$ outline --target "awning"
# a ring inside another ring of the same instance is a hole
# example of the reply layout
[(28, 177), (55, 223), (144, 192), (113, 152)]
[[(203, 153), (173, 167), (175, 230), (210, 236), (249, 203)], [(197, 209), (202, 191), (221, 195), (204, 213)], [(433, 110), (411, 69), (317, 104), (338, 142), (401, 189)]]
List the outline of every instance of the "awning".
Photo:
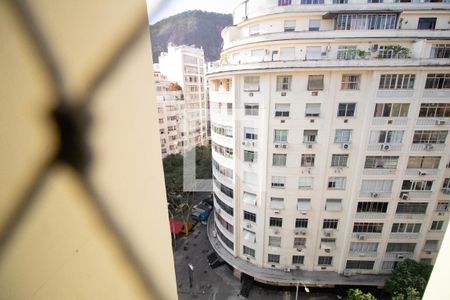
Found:
[(275, 199), (271, 199), (270, 206), (271, 209), (284, 209), (284, 201), (282, 200)]
[(256, 205), (256, 195), (254, 194), (249, 193), (245, 192), (244, 191), (243, 198), (243, 202), (251, 205)]
[(256, 242), (256, 235), (255, 233), (245, 229), (243, 230), (244, 232), (244, 239), (248, 241), (253, 242), (253, 243)]
[(169, 219), (170, 231), (172, 233), (178, 234), (182, 229), (184, 226), (184, 224), (182, 220), (174, 219)]
[(311, 206), (311, 205), (310, 201), (303, 200), (299, 200), (297, 206), (298, 211), (306, 211), (310, 210)]

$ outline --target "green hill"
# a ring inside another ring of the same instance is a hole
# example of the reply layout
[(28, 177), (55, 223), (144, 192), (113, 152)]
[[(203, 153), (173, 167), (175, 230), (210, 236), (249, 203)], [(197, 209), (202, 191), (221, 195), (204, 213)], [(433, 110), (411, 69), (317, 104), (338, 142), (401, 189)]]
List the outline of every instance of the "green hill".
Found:
[(197, 47), (203, 47), (206, 61), (213, 61), (219, 59), (222, 46), (222, 39), (220, 34), (223, 28), (232, 24), (232, 18), (231, 14), (222, 14), (195, 10), (181, 13), (162, 20), (150, 26), (152, 45), (153, 60), (157, 63), (160, 52), (167, 51), (167, 44), (170, 42), (176, 45), (194, 45)]

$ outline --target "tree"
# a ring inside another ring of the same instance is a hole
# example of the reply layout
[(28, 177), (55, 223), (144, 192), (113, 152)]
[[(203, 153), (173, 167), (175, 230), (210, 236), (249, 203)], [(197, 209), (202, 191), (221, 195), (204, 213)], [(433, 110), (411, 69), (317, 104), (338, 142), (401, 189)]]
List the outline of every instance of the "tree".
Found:
[(165, 178), (166, 192), (168, 195), (173, 194), (179, 194), (183, 192), (183, 156), (179, 154), (172, 154), (167, 156), (167, 157), (163, 159), (164, 176)]
[(349, 289), (347, 292), (347, 299), (350, 300), (376, 300), (376, 298), (370, 293), (365, 293), (359, 289)]
[(413, 260), (407, 259), (397, 264), (391, 276), (386, 283), (386, 289), (392, 296), (399, 297), (404, 297), (396, 299), (410, 299), (409, 296), (415, 296), (419, 299), (423, 296), (427, 283), (432, 271), (432, 266), (423, 263), (419, 263)]
[(421, 298), (418, 291), (414, 288), (408, 287), (406, 290), (406, 299), (404, 295), (405, 294), (397, 293), (393, 295), (392, 300), (420, 300)]

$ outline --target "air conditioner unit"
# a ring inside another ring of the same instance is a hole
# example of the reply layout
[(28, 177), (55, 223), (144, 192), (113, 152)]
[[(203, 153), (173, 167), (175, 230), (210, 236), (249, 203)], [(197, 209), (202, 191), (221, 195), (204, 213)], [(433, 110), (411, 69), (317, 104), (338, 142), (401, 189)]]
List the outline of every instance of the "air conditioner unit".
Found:
[(378, 44), (373, 44), (372, 47), (371, 51), (372, 49), (372, 52), (374, 52), (378, 51)]
[(433, 144), (426, 144), (424, 148), (424, 149), (428, 151), (433, 149), (434, 148)]
[(245, 258), (249, 261), (250, 261), (250, 257), (248, 256)]
[(346, 150), (350, 149), (351, 145), (350, 143), (344, 143), (342, 144), (341, 145), (342, 149)]
[(301, 211), (302, 216), (303, 215), (306, 215), (307, 213), (307, 211)]
[(294, 231), (295, 236), (296, 235), (299, 235), (301, 233), (298, 231)]
[(247, 144), (246, 141), (243, 141), (242, 144), (244, 146)]
[(398, 254), (397, 257), (397, 259), (404, 259), (404, 255), (400, 254)]
[(314, 146), (310, 143), (308, 144), (306, 144), (306, 146), (308, 149), (312, 149), (313, 147)]
[(254, 141), (252, 141), (248, 143), (252, 146), (255, 146), (256, 144), (256, 142)]
[(331, 251), (331, 249), (327, 248), (323, 250), (327, 253), (330, 253)]
[(246, 224), (246, 228), (251, 228), (252, 227), (251, 224)]
[(281, 92), (281, 96), (286, 96), (286, 92)]
[(427, 175), (427, 172), (420, 170), (419, 169), (418, 174), (419, 176), (423, 176)]
[(358, 235), (357, 238), (359, 240), (365, 240), (365, 236), (363, 235)]
[(221, 212), (221, 208), (217, 207), (216, 210), (217, 213), (220, 213)]
[(292, 270), (290, 268), (286, 267), (283, 269), (285, 272), (289, 272)]
[(301, 230), (300, 231), (301, 236), (302, 235), (306, 235), (307, 231), (303, 229)]
[(371, 192), (370, 195), (372, 198), (376, 198), (380, 195), (379, 194), (375, 192)]
[(253, 97), (254, 95), (253, 91), (252, 93), (251, 91), (249, 94), (249, 97)]
[(281, 144), (281, 148), (287, 149), (285, 148), (287, 148), (287, 144)]
[(274, 211), (275, 214), (279, 214), (280, 212), (280, 210), (276, 209)]
[(391, 144), (382, 144), (381, 146), (381, 150), (384, 151), (390, 151), (392, 147)]
[(276, 229), (274, 229), (273, 232), (273, 234), (279, 234), (279, 231)]
[(274, 148), (278, 148), (282, 145), (278, 144), (273, 145), (276, 147)]
[(328, 230), (327, 229), (324, 233), (324, 236), (327, 237), (331, 237), (332, 236), (332, 232)]
[(443, 212), (439, 212), (438, 215), (440, 216), (444, 216), (446, 214)]
[(297, 249), (298, 252), (302, 252), (303, 248), (299, 247)]
[(435, 124), (438, 125), (445, 125), (446, 121), (444, 120), (436, 120)]
[(442, 191), (442, 193), (446, 194), (450, 194), (450, 188), (443, 188)]
[(347, 269), (345, 271), (344, 269), (343, 276), (348, 277), (352, 276), (352, 271)]
[(400, 198), (403, 200), (408, 200), (409, 198), (409, 193), (407, 192), (404, 192), (400, 193)]
[(365, 257), (365, 253), (359, 253), (359, 257)]

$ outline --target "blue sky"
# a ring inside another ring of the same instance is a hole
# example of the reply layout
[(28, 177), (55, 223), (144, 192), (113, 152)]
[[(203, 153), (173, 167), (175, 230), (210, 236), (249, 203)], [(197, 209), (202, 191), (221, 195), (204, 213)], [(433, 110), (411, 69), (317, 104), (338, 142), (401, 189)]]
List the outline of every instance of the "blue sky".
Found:
[(223, 13), (232, 13), (233, 9), (243, 0), (147, 0), (148, 12), (149, 12), (150, 24), (154, 24), (156, 22), (160, 20), (176, 14), (180, 13), (184, 11), (193, 10), (197, 9), (207, 11)]

